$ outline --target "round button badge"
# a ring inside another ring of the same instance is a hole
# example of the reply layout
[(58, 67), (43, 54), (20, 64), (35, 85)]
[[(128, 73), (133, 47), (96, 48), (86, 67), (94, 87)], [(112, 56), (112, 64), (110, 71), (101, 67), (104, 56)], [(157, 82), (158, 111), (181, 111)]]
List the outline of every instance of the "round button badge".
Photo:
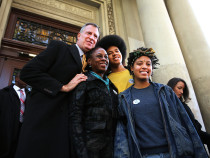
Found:
[(133, 104), (139, 104), (140, 102), (140, 100), (139, 99), (135, 99), (134, 101), (133, 99)]

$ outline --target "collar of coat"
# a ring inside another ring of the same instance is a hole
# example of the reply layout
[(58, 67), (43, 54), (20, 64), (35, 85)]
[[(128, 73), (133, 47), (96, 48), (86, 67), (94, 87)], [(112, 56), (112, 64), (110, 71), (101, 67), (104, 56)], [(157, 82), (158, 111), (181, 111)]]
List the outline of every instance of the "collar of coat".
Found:
[[(88, 78), (86, 81), (100, 80), (102, 82), (101, 80), (89, 73), (89, 71), (84, 73)], [(109, 81), (109, 84), (117, 93), (118, 91), (116, 87), (111, 81), (110, 79)]]

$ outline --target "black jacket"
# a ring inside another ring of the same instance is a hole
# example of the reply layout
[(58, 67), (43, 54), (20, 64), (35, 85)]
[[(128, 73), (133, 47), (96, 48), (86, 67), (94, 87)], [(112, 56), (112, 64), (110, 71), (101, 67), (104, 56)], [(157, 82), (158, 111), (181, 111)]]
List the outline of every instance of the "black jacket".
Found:
[[(113, 144), (113, 137), (115, 132), (117, 113), (118, 98), (117, 97), (117, 90), (115, 86), (110, 82), (109, 86), (110, 88), (110, 92), (103, 81), (88, 73), (87, 75), (88, 77), (87, 81), (80, 83), (76, 88), (73, 95), (73, 101), (71, 106), (70, 117), (71, 126), (73, 139), (72, 140), (77, 153), (77, 157), (82, 158), (88, 158), (88, 151), (92, 152), (101, 150), (107, 143), (112, 142)], [(112, 150), (107, 152), (113, 152)]]
[(66, 84), (77, 74), (81, 72), (81, 68), (82, 66), (81, 61), (77, 47), (74, 45), (69, 45), (63, 42), (59, 41), (52, 41), (46, 49), (24, 66), (21, 72), (20, 78), (29, 85), (32, 86), (32, 90), (30, 98), (28, 102), (28, 107), (25, 112), (25, 116), (23, 125), (21, 130), (19, 143), (16, 155), (16, 158), (69, 158), (69, 144), (68, 121), (68, 93), (60, 92), (62, 85)]
[[(14, 155), (16, 150), (18, 139), (21, 124), (19, 120), (20, 114), (20, 100), (17, 93), (16, 92), (13, 87), (14, 86), (13, 84), (11, 85), (6, 87), (0, 90), (0, 158), (14, 158)], [(26, 107), (27, 100), (25, 100), (25, 105)], [(26, 94), (27, 96), (27, 92), (26, 90)]]
[(206, 132), (201, 130), (202, 127), (200, 123), (195, 119), (194, 115), (191, 110), (187, 104), (183, 102), (182, 104), (183, 104), (185, 109), (189, 116), (198, 134), (199, 135), (202, 142), (202, 143), (207, 145), (209, 152), (210, 150), (210, 134)]

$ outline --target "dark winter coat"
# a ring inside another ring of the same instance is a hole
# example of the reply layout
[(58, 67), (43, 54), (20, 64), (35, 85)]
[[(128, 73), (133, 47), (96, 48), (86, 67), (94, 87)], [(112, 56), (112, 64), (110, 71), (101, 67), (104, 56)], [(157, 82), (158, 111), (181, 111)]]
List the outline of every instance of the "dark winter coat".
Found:
[(210, 134), (206, 132), (201, 130), (202, 127), (200, 123), (195, 119), (194, 115), (191, 110), (187, 104), (183, 102), (182, 105), (183, 103), (184, 107), (188, 114), (192, 122), (195, 127), (195, 128), (199, 135), (204, 145), (205, 144), (206, 144), (208, 148), (209, 152), (210, 150)]
[[(113, 146), (113, 138), (115, 132), (117, 112), (118, 99), (116, 87), (110, 82), (109, 86), (110, 88), (110, 92), (103, 81), (88, 73), (87, 75), (88, 77), (87, 81), (80, 83), (77, 87), (74, 92), (73, 99), (73, 104), (72, 102), (70, 117), (72, 129), (73, 144), (75, 148), (77, 157), (80, 158), (88, 158), (88, 151), (92, 152), (96, 152), (103, 149), (108, 143)], [(105, 151), (108, 152), (113, 153), (113, 147), (111, 147), (112, 151)]]
[(19, 143), (17, 151), (16, 158), (69, 158), (69, 149), (68, 118), (68, 106), (69, 102), (68, 97), (69, 93), (60, 92), (60, 90), (64, 84), (66, 84), (77, 74), (81, 72), (81, 68), (82, 66), (81, 61), (77, 47), (74, 45), (69, 45), (59, 41), (52, 41), (44, 51), (37, 56), (24, 66), (21, 72), (20, 78), (29, 85), (32, 86), (32, 90), (30, 99), (25, 114), (25, 119), (21, 130)]
[[(14, 86), (13, 84), (11, 85), (6, 87), (0, 90), (0, 158), (14, 158), (14, 155), (16, 150), (18, 139), (19, 134), (21, 126), (21, 124), (19, 120), (20, 118), (20, 107), (21, 105), (20, 100), (17, 93), (16, 92), (13, 87)], [(27, 100), (25, 100), (25, 102), (26, 104)], [(26, 90), (26, 94), (27, 96), (27, 92)]]

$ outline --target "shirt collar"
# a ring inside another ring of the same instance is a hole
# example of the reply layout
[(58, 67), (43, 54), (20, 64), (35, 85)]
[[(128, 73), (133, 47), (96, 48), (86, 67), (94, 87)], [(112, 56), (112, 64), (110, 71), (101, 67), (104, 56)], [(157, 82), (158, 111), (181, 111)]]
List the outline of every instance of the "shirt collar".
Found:
[(104, 76), (104, 79), (100, 76), (99, 75), (92, 71), (90, 71), (90, 75), (91, 74), (97, 78), (104, 82), (108, 89), (109, 90), (110, 90), (109, 85), (109, 80), (107, 76)]
[(77, 44), (75, 44), (78, 49), (80, 56), (81, 57), (82, 57), (84, 53), (81, 49)]
[(22, 88), (22, 89), (15, 85), (12, 87), (16, 90), (14, 91), (19, 91), (20, 89), (24, 91), (22, 92), (25, 92), (25, 88)]

